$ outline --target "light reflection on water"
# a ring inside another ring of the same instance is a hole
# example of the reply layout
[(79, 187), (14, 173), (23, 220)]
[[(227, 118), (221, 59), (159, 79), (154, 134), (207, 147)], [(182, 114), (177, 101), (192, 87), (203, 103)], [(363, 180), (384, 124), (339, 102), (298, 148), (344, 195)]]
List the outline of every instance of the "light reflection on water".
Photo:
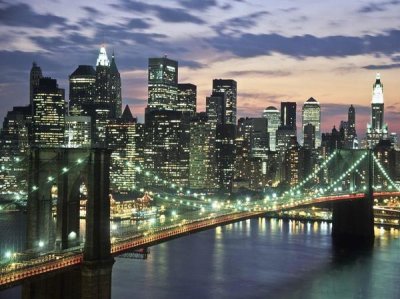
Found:
[[(151, 252), (147, 261), (117, 258), (113, 268), (112, 299), (131, 298), (248, 298), (307, 299), (387, 298), (400, 299), (400, 230), (375, 228), (376, 237), (373, 251), (364, 251), (332, 250), (331, 224), (326, 222), (306, 222), (259, 218), (231, 224), (170, 241), (150, 248)], [(2, 245), (9, 236), (19, 236), (26, 217), (17, 215), (15, 217), (0, 219), (0, 228)], [(0, 292), (0, 298), (20, 298), (19, 288)], [(128, 223), (119, 223), (118, 229), (123, 229)], [(81, 221), (81, 237), (84, 227)], [(24, 239), (15, 242), (24, 243)]]
[(167, 242), (151, 248), (149, 259), (145, 261), (117, 259), (113, 271), (113, 298), (117, 299), (130, 297), (149, 298), (274, 298), (282, 299), (308, 298), (400, 298), (400, 288), (398, 282), (400, 278), (400, 242), (398, 230), (382, 230), (377, 227), (375, 245), (373, 251), (336, 251), (332, 249), (331, 224), (324, 222), (304, 222), (259, 218), (228, 225)]

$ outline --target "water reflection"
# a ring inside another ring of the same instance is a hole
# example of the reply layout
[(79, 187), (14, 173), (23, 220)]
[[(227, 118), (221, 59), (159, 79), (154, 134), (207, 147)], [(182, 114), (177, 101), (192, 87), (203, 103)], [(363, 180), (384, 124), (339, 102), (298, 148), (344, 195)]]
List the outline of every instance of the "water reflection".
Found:
[[(400, 298), (400, 292), (397, 281), (400, 276), (400, 253), (399, 234), (397, 230), (388, 230), (377, 233), (376, 244), (372, 251), (334, 251), (330, 235), (331, 224), (324, 222), (303, 222), (261, 218), (232, 224), (171, 241), (153, 248), (149, 261), (117, 261), (114, 267), (113, 280), (113, 298), (126, 298), (134, 296), (148, 298), (284, 298), (395, 298)], [(152, 283), (146, 282), (144, 290), (136, 280), (138, 276), (144, 277)], [(122, 274), (128, 269), (131, 278), (128, 283)], [(168, 285), (165, 285), (164, 277), (167, 277)], [(161, 267), (165, 263), (169, 264), (167, 268)], [(149, 272), (148, 268), (160, 270)], [(131, 266), (126, 268), (127, 262)]]

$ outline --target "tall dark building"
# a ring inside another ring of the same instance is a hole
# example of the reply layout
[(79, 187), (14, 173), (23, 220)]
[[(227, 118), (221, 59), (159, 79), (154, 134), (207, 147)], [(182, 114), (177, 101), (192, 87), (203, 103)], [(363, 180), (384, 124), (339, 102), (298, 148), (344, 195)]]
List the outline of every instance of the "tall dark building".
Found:
[(348, 110), (347, 132), (346, 137), (346, 147), (349, 148), (355, 148), (356, 146), (356, 139), (357, 137), (355, 123), (356, 116), (355, 112), (355, 108), (351, 105)]
[(286, 127), (287, 129), (291, 129), (296, 131), (296, 102), (281, 102), (281, 125)]
[(303, 131), (304, 129), (304, 145), (303, 143), (304, 148), (310, 149), (314, 149), (315, 148), (316, 138), (315, 134), (316, 134), (314, 125), (310, 123), (309, 123), (305, 125)]
[(230, 79), (213, 79), (213, 92), (219, 92), (226, 93), (225, 112), (225, 124), (231, 124), (236, 125), (237, 111), (237, 81)]
[(70, 86), (69, 91), (69, 114), (73, 116), (83, 116), (90, 115), (90, 107), (92, 107), (94, 103), (96, 93), (95, 92), (96, 72), (92, 66), (88, 65), (79, 65), (77, 69), (69, 76), (69, 82)]
[(111, 64), (108, 58), (104, 45), (100, 50), (96, 65), (96, 79), (95, 83), (96, 91), (94, 104), (91, 110), (92, 121), (93, 131), (92, 129), (94, 144), (101, 144), (105, 142), (105, 127), (110, 121), (115, 120), (121, 115), (121, 82), (119, 73), (115, 63), (114, 55)]
[(34, 90), (39, 84), (39, 80), (43, 77), (41, 68), (34, 62), (33, 63), (30, 73), (30, 102), (31, 108), (33, 104), (33, 100)]
[(151, 110), (155, 109), (174, 110), (178, 110), (178, 62), (170, 59), (165, 56), (161, 58), (149, 58), (148, 65), (148, 108)]
[(218, 124), (216, 132), (216, 141), (215, 145), (216, 151), (217, 171), (218, 183), (220, 192), (227, 194), (230, 194), (232, 191), (234, 174), (235, 164), (235, 144), (236, 126), (233, 124)]
[(64, 143), (65, 117), (65, 111), (64, 90), (59, 88), (55, 79), (47, 78), (43, 78), (39, 80), (39, 85), (35, 88), (33, 98), (32, 132), (33, 134), (33, 144), (37, 146), (56, 147), (61, 147)]
[(115, 118), (117, 118), (121, 117), (122, 111), (122, 104), (121, 83), (121, 77), (115, 62), (115, 56), (113, 52), (110, 67), (110, 97), (112, 101), (114, 107), (113, 109), (115, 114)]
[(215, 124), (221, 124), (225, 123), (225, 109), (226, 95), (225, 93), (217, 92), (213, 92), (211, 96), (207, 97), (206, 98), (206, 113), (209, 121)]
[(183, 84), (178, 84), (178, 97), (177, 110), (182, 112), (186, 112), (193, 116), (194, 116), (196, 112), (197, 90), (197, 86), (193, 84), (189, 83), (185, 83)]

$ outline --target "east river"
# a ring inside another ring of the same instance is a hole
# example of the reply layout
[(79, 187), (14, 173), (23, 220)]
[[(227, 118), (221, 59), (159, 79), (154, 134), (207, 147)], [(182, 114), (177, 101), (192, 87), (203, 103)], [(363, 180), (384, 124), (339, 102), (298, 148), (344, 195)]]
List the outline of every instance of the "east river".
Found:
[[(113, 268), (112, 287), (112, 299), (142, 298), (257, 298), (300, 299), (358, 298), (395, 299), (400, 298), (400, 234), (398, 230), (376, 228), (375, 232), (376, 236), (374, 248), (368, 251), (333, 250), (330, 232), (332, 226), (325, 222), (306, 222), (259, 218), (228, 225), (176, 239), (150, 248), (150, 254), (147, 260), (140, 260), (117, 258)], [(18, 213), (0, 214), (0, 249), (3, 255), (8, 245), (23, 246), (24, 240), (21, 236), (25, 226), (25, 215)], [(0, 298), (20, 299), (20, 287), (0, 292)]]

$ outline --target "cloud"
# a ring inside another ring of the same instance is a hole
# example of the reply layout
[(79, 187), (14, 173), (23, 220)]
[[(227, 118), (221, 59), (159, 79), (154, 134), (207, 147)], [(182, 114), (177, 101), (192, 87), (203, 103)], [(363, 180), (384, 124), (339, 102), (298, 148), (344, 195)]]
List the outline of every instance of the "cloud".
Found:
[(12, 4), (6, 7), (0, 8), (0, 24), (16, 27), (25, 27), (42, 28), (46, 28), (50, 27), (54, 25), (66, 25), (66, 19), (52, 14), (38, 14), (32, 10), (31, 6), (21, 3), (17, 4)]
[(104, 14), (97, 9), (93, 7), (85, 6), (83, 7), (82, 7), (89, 15), (93, 17), (97, 17), (101, 15), (102, 15)]
[(112, 7), (122, 10), (132, 10), (136, 12), (146, 13), (149, 12), (153, 13), (161, 20), (165, 22), (174, 23), (185, 23), (204, 24), (205, 22), (201, 19), (189, 13), (185, 9), (179, 8), (171, 8), (163, 6), (149, 4), (137, 1), (127, 0), (120, 0), (119, 4), (111, 4)]
[(400, 63), (396, 63), (394, 64), (378, 65), (371, 65), (363, 66), (362, 68), (370, 70), (380, 70), (389, 69), (400, 68)]
[(142, 19), (134, 18), (133, 19), (129, 19), (131, 20), (127, 23), (127, 25), (129, 28), (138, 29), (147, 29), (151, 27), (151, 25), (147, 22)]
[(291, 72), (287, 71), (264, 71), (250, 70), (248, 71), (233, 71), (225, 73), (224, 76), (229, 77), (235, 77), (246, 76), (265, 77), (283, 77), (291, 75)]
[(352, 36), (335, 36), (319, 37), (311, 35), (294, 36), (288, 37), (277, 34), (252, 34), (248, 33), (237, 36), (232, 36), (220, 34), (216, 37), (205, 39), (209, 44), (218, 50), (230, 52), (235, 55), (241, 57), (251, 57), (265, 55), (271, 55), (275, 52), (301, 59), (308, 57), (342, 57), (366, 54), (377, 54), (390, 55), (398, 52), (400, 45), (400, 30), (393, 29), (387, 32), (376, 35), (365, 35), (360, 37)]
[(254, 27), (262, 16), (269, 15), (270, 13), (266, 11), (260, 11), (258, 12), (238, 17), (232, 18), (229, 19), (223, 22), (222, 22), (215, 26), (213, 26), (214, 30), (215, 30), (221, 34), (225, 35), (232, 31), (236, 32), (240, 32), (244, 29), (248, 29)]
[(388, 1), (377, 3), (370, 3), (366, 5), (361, 7), (358, 11), (360, 13), (364, 14), (368, 13), (381, 12), (386, 11), (390, 6), (399, 5), (400, 3), (400, 1), (396, 0), (392, 0), (394, 1)]
[(184, 7), (190, 9), (200, 10), (201, 11), (209, 9), (209, 8), (217, 6), (217, 2), (214, 0), (200, 0), (202, 1), (196, 0), (179, 0), (179, 3)]
[(179, 66), (182, 67), (187, 67), (191, 69), (200, 69), (205, 67), (207, 66), (203, 64), (193, 60), (179, 60)]

